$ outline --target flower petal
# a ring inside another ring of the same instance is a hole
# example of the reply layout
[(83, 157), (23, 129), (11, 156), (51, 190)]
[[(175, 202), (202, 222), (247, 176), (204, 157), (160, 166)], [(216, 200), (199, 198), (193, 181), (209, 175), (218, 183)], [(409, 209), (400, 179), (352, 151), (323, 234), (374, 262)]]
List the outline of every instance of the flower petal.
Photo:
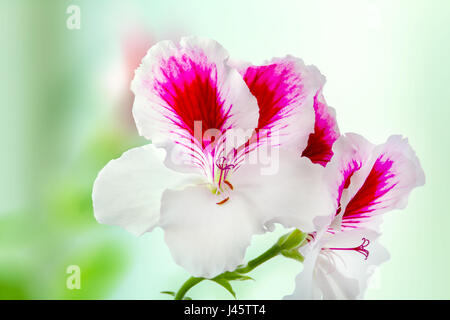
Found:
[(316, 290), (320, 292), (321, 298), (323, 300), (342, 300), (355, 299), (359, 293), (359, 286), (357, 280), (345, 276), (341, 273), (335, 270), (330, 272), (329, 269), (334, 267), (330, 265), (329, 260), (321, 255), (319, 255), (315, 272), (314, 277), (315, 277), (314, 281), (317, 286)]
[(401, 209), (405, 208), (407, 204), (407, 200), (412, 189), (425, 183), (425, 176), (418, 159), (407, 141), (400, 136), (391, 136), (385, 144), (377, 146), (373, 151), (371, 158), (361, 169), (357, 181), (351, 181), (359, 187), (355, 193), (352, 192), (348, 202), (342, 207), (343, 211), (342, 218), (342, 227), (347, 228), (352, 228), (371, 225), (376, 231), (380, 222), (380, 214), (393, 209)]
[(300, 157), (295, 151), (276, 148), (268, 148), (272, 153), (269, 158), (269, 162), (261, 161), (257, 164), (246, 163), (229, 179), (235, 187), (236, 192), (242, 193), (250, 202), (253, 208), (263, 217), (266, 224), (270, 229), (274, 223), (279, 223), (287, 227), (295, 227), (305, 232), (310, 232), (315, 230), (314, 220), (320, 217), (332, 215), (335, 208), (335, 203), (324, 182), (324, 168), (312, 163), (307, 159)]
[(195, 37), (182, 38), (179, 47), (170, 41), (161, 41), (150, 49), (138, 70), (132, 84), (132, 89), (136, 96), (133, 113), (140, 135), (152, 140), (156, 144), (172, 151), (175, 143), (178, 148), (177, 152), (166, 159), (166, 163), (177, 169), (184, 166), (199, 168), (207, 171), (210, 165), (208, 155), (205, 148), (216, 138), (230, 128), (253, 129), (257, 126), (258, 110), (256, 100), (250, 93), (244, 81), (237, 71), (226, 64), (229, 55), (222, 46), (213, 40)]
[(296, 276), (295, 283), (295, 287), (294, 292), (290, 295), (285, 296), (283, 299), (288, 300), (317, 300), (321, 299), (322, 295), (321, 290), (314, 276), (315, 272), (316, 262), (321, 249), (321, 247), (310, 245), (300, 248), (304, 251), (301, 252), (305, 258), (303, 264), (303, 268), (301, 272)]
[(183, 190), (176, 191), (167, 189), (162, 198), (161, 219), (160, 225), (164, 229), (166, 242), (176, 263), (183, 267), (193, 276), (211, 278), (225, 271), (232, 271), (243, 261), (246, 250), (250, 243), (252, 235), (264, 232), (260, 217), (256, 216), (249, 203), (239, 194), (235, 194), (225, 203), (218, 205), (219, 197), (204, 186), (190, 186)]
[[(296, 287), (292, 295), (285, 297), (287, 299), (362, 299), (366, 290), (369, 279), (376, 267), (389, 259), (389, 255), (385, 248), (380, 245), (377, 240), (380, 235), (374, 231), (367, 229), (354, 229), (335, 233), (326, 233), (321, 237), (317, 237), (305, 247), (311, 248), (301, 248), (306, 254), (304, 265), (304, 270), (296, 277)], [(367, 247), (369, 253), (366, 260), (364, 255), (352, 249), (360, 244), (363, 239), (369, 240)]]
[[(366, 165), (372, 154), (374, 146), (360, 135), (350, 133), (342, 136), (335, 142), (332, 148), (334, 155), (330, 162), (327, 166), (325, 176), (328, 182), (329, 190), (335, 200), (335, 213), (338, 214), (342, 211), (342, 205), (346, 205), (351, 197), (358, 191), (364, 180), (366, 173), (362, 173), (362, 178), (358, 177), (361, 175), (360, 169)], [(334, 216), (330, 217), (334, 225), (340, 225), (342, 213), (336, 220)]]
[(330, 161), (333, 155), (332, 147), (334, 143), (340, 135), (336, 119), (335, 110), (327, 105), (322, 93), (320, 91), (314, 98), (315, 123), (314, 128), (314, 133), (311, 133), (308, 140), (308, 144), (302, 154), (302, 156), (309, 158), (314, 163), (318, 163), (325, 167), (329, 161)]
[[(379, 233), (365, 228), (359, 228), (337, 233), (329, 238), (325, 246), (331, 248), (350, 248), (359, 246), (364, 238), (369, 242), (366, 248), (369, 252), (366, 261), (363, 255), (354, 250), (346, 250), (334, 251), (336, 257), (332, 260), (328, 259), (324, 259), (322, 267), (329, 272), (330, 278), (328, 279), (336, 285), (335, 290), (327, 295), (324, 295), (324, 299), (362, 299), (368, 286), (368, 280), (372, 275), (376, 267), (389, 259), (389, 252), (378, 242)], [(339, 285), (339, 279), (356, 279), (358, 286), (358, 290), (347, 290), (345, 282)]]
[(95, 218), (101, 223), (120, 226), (132, 233), (138, 235), (151, 230), (157, 225), (159, 218), (161, 196), (166, 187), (175, 185), (187, 177), (177, 173), (165, 167), (162, 161), (165, 151), (149, 145), (126, 151), (119, 159), (111, 160), (99, 173), (94, 183), (92, 196)]
[(325, 79), (314, 66), (306, 66), (301, 59), (288, 56), (284, 58), (275, 58), (261, 66), (250, 66), (242, 64), (241, 72), (251, 92), (257, 98), (259, 110), (258, 130), (264, 133), (259, 137), (264, 139), (264, 135), (278, 135), (280, 145), (290, 146), (300, 154), (306, 147), (309, 135), (314, 129), (314, 112), (313, 107), (314, 97), (324, 84)]

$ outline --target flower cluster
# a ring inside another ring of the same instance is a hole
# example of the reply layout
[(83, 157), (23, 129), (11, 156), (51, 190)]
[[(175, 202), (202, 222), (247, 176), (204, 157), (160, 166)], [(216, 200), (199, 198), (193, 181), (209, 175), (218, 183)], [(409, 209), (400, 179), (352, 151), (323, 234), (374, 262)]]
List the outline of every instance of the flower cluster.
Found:
[(304, 262), (303, 271), (298, 275), (296, 291), (289, 298), (339, 299), (362, 297), (373, 267), (388, 259), (387, 251), (377, 243), (382, 213), (406, 206), (408, 196), (413, 188), (424, 184), (424, 174), (417, 158), (406, 140), (399, 136), (391, 136), (383, 145), (373, 145), (359, 135), (351, 133), (341, 135), (338, 129), (334, 109), (328, 106), (322, 92), (326, 80), (318, 69), (294, 57), (274, 58), (262, 65), (257, 65), (231, 60), (223, 47), (213, 40), (189, 36), (176, 44), (170, 41), (160, 42), (151, 48), (136, 71), (132, 86), (135, 97), (133, 115), (140, 135), (150, 140), (151, 144), (127, 151), (118, 159), (110, 161), (98, 175), (93, 187), (93, 202), (95, 217), (101, 223), (121, 226), (138, 236), (159, 226), (163, 229), (165, 240), (176, 263), (183, 267), (193, 276), (210, 279), (235, 270), (243, 263), (244, 255), (253, 235), (272, 231), (275, 224), (302, 231), (304, 241), (284, 252), (285, 256), (299, 256)]

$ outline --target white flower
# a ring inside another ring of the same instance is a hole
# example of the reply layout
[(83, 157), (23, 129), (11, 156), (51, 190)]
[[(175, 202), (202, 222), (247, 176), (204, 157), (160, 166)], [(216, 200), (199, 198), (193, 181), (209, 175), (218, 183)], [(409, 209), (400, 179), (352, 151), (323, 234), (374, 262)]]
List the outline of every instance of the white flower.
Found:
[(342, 135), (333, 146), (334, 156), (326, 168), (326, 176), (331, 192), (336, 200), (336, 204), (332, 219), (323, 229), (311, 234), (308, 243), (299, 250), (305, 257), (303, 271), (297, 276), (295, 292), (288, 299), (353, 299), (362, 298), (367, 287), (367, 282), (375, 267), (388, 259), (388, 252), (377, 242), (382, 214), (387, 211), (406, 207), (408, 197), (412, 189), (425, 183), (424, 173), (416, 156), (407, 141), (399, 136), (391, 136), (385, 144), (375, 146), (357, 134)]
[[(93, 197), (95, 217), (101, 223), (121, 226), (137, 235), (147, 232), (158, 226), (164, 229), (166, 242), (176, 262), (195, 276), (211, 278), (225, 271), (234, 270), (242, 261), (252, 235), (263, 232), (274, 222), (292, 223), (308, 233), (314, 229), (313, 218), (328, 213), (335, 207), (323, 181), (323, 168), (299, 156), (314, 128), (314, 98), (321, 87), (321, 83), (307, 79), (312, 75), (301, 73), (302, 77), (283, 77), (283, 72), (295, 71), (298, 66), (305, 69), (298, 61), (282, 64), (268, 81), (262, 94), (273, 99), (259, 105), (240, 73), (228, 65), (228, 54), (216, 41), (192, 37), (182, 39), (179, 46), (169, 41), (160, 42), (149, 50), (132, 83), (135, 99), (133, 114), (139, 133), (154, 143), (127, 151), (119, 159), (110, 161), (99, 174), (94, 184)], [(276, 165), (271, 175), (262, 174), (265, 168), (261, 161), (249, 161), (253, 155), (262, 150), (269, 152), (269, 165)], [(255, 129), (254, 133), (239, 143), (233, 140), (235, 132), (251, 132)], [(264, 115), (264, 126), (259, 122)]]

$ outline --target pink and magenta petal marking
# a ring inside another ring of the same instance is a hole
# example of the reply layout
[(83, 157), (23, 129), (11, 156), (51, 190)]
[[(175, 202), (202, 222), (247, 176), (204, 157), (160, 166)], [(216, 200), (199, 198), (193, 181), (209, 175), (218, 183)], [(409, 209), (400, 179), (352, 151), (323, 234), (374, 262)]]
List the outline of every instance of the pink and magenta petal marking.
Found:
[(315, 124), (314, 129), (314, 133), (310, 134), (307, 146), (301, 155), (308, 158), (314, 163), (317, 163), (326, 166), (333, 156), (332, 146), (339, 136), (339, 131), (337, 125), (336, 119), (330, 108), (326, 104), (322, 95), (323, 94), (317, 94), (314, 98)]
[[(228, 128), (223, 127), (229, 116), (231, 106), (226, 110), (224, 110), (224, 102), (221, 98), (217, 85), (217, 71), (216, 66), (207, 62), (206, 57), (202, 60), (198, 61), (194, 61), (186, 55), (183, 55), (179, 58), (172, 57), (162, 63), (161, 70), (165, 78), (164, 81), (156, 81), (153, 88), (160, 93), (161, 97), (167, 104), (165, 116), (168, 120), (201, 143), (202, 148), (206, 147), (209, 141), (204, 140), (205, 132), (210, 129), (214, 129), (223, 132)], [(201, 132), (195, 132), (195, 122), (201, 122)], [(201, 134), (201, 138), (193, 135)]]
[(336, 215), (338, 215), (341, 211), (341, 198), (344, 191), (346, 189), (350, 186), (352, 175), (360, 169), (362, 165), (361, 162), (354, 159), (350, 160), (342, 170), (341, 168), (342, 179), (338, 189), (337, 200), (338, 207), (336, 211)]
[(268, 137), (274, 129), (280, 135), (285, 135), (288, 128), (291, 117), (295, 116), (302, 103), (309, 93), (305, 91), (302, 75), (298, 72), (296, 64), (300, 62), (289, 59), (285, 59), (263, 66), (249, 66), (244, 73), (244, 79), (252, 94), (256, 97), (259, 108), (259, 117), (257, 131), (265, 130)]
[(372, 217), (375, 213), (374, 210), (383, 209), (383, 203), (382, 198), (392, 190), (396, 186), (397, 182), (395, 178), (395, 174), (392, 170), (393, 165), (393, 161), (380, 155), (375, 162), (369, 174), (361, 187), (349, 202), (346, 207), (342, 220), (342, 228), (355, 228), (361, 223)]

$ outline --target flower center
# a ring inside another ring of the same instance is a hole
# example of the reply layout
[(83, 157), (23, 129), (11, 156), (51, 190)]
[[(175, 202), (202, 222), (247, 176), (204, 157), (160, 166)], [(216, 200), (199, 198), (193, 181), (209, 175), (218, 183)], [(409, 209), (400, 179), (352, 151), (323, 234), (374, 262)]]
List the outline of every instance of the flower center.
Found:
[(235, 168), (235, 164), (229, 164), (227, 158), (222, 156), (216, 162), (217, 171), (214, 176), (215, 176), (215, 183), (212, 189), (212, 192), (222, 197), (222, 200), (216, 203), (217, 205), (221, 205), (225, 203), (230, 199), (229, 194), (234, 188), (232, 184), (227, 180), (228, 175), (230, 171)]
[(365, 248), (370, 244), (370, 241), (368, 239), (364, 238), (362, 238), (362, 242), (359, 246), (351, 248), (327, 248), (330, 250), (346, 250), (355, 251), (365, 256), (365, 260), (367, 260), (369, 255), (369, 251)]

